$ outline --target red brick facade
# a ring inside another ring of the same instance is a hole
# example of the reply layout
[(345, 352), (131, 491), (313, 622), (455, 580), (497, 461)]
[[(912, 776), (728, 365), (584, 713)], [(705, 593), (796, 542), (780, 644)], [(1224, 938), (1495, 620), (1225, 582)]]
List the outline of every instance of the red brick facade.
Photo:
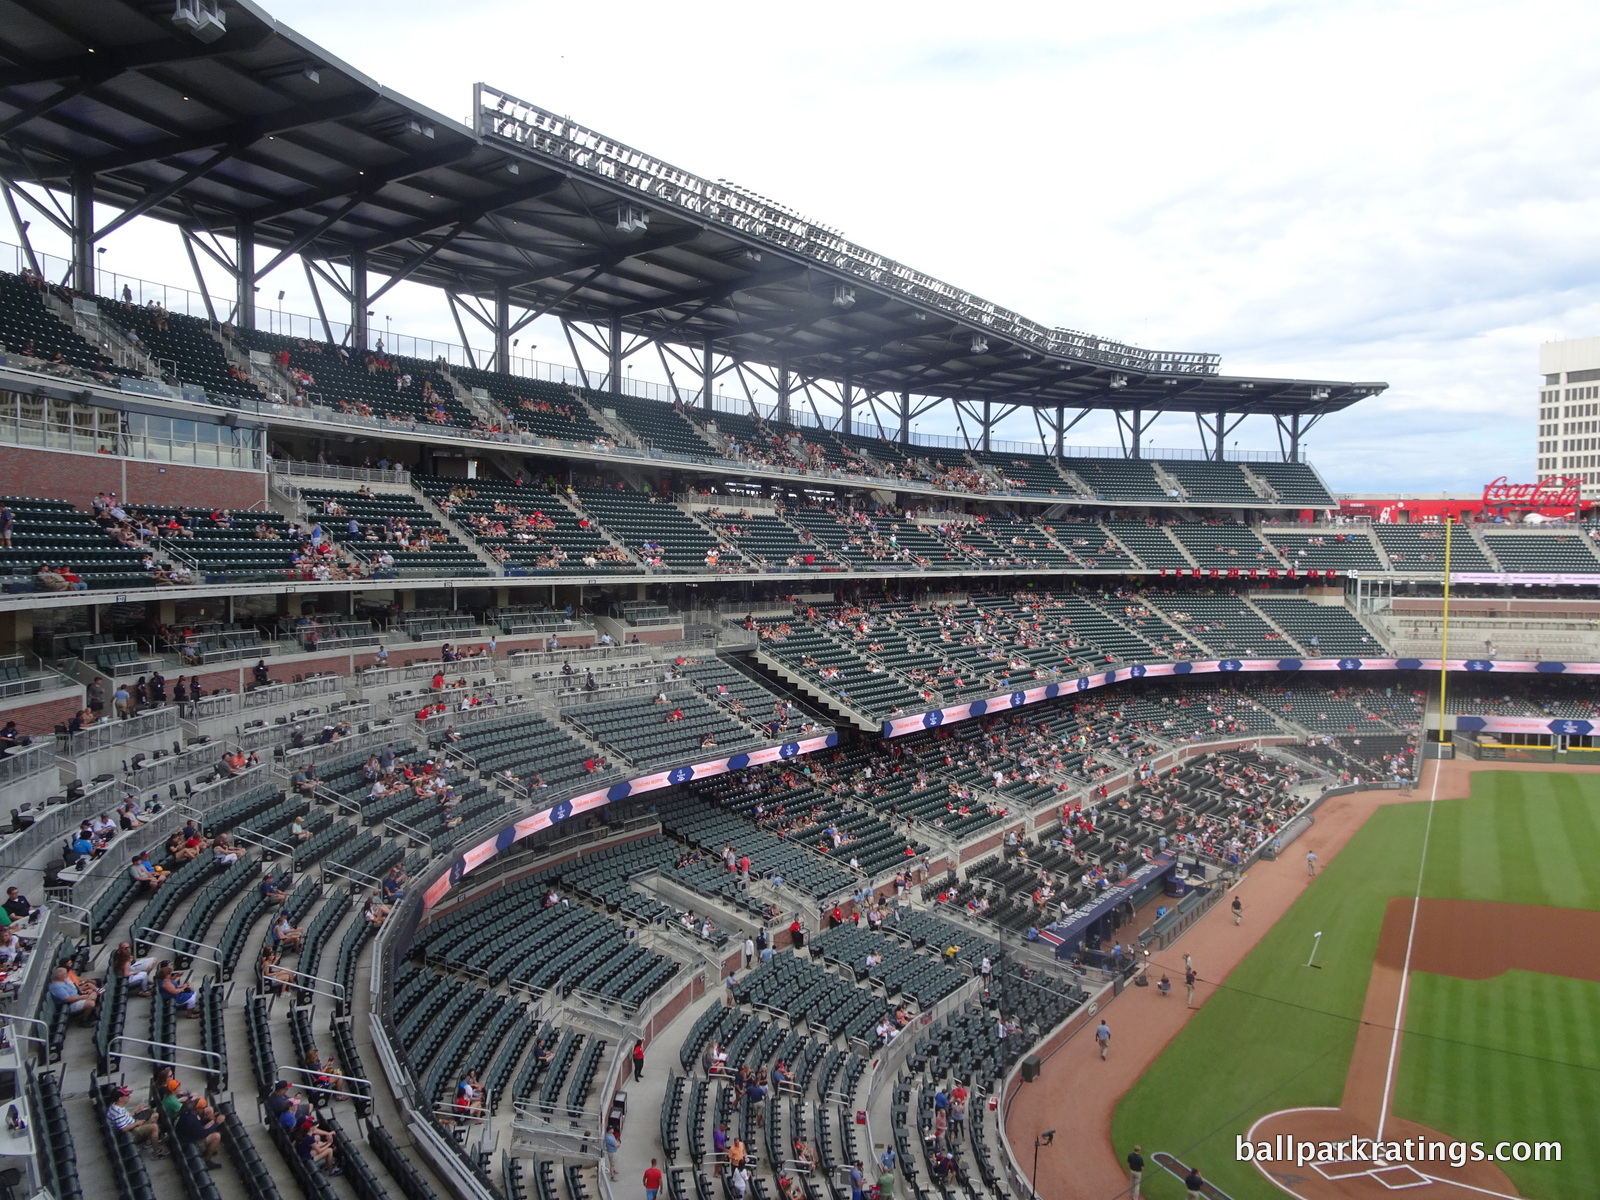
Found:
[(187, 505), (198, 508), (222, 507), (246, 509), (267, 499), (265, 472), (157, 463), (111, 456), (13, 446), (0, 446), (0, 490), (12, 495), (64, 500), (86, 510), (95, 492), (114, 491), (129, 504)]

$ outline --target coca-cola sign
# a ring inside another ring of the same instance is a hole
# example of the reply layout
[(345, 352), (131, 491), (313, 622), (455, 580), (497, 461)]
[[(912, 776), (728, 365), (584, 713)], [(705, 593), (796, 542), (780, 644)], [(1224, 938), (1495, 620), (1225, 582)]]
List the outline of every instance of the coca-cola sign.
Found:
[(1577, 507), (1581, 502), (1581, 479), (1562, 476), (1550, 477), (1536, 483), (1509, 484), (1505, 475), (1484, 486), (1482, 501), (1485, 506), (1500, 508), (1542, 508)]

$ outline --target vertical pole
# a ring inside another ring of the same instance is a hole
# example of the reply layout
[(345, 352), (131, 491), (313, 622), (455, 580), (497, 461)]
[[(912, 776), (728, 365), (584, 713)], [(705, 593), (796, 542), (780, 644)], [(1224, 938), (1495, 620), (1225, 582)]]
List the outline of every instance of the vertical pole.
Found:
[(351, 301), (351, 334), (350, 339), (352, 351), (359, 353), (368, 349), (369, 328), (367, 311), (368, 284), (366, 251), (360, 249), (352, 251), (349, 262)]
[(622, 330), (620, 316), (612, 315), (609, 321), (608, 356), (609, 389), (620, 394), (622, 390)]
[[(1436, 774), (1442, 768), (1442, 749), (1448, 738), (1445, 726), (1448, 671), (1448, 639), (1453, 517), (1449, 514), (1445, 515), (1445, 536), (1442, 587), (1440, 661), (1440, 725), (1439, 752), (1440, 758), (1435, 767)], [(1425, 737), (1422, 744), (1426, 744)]]
[(713, 397), (715, 378), (713, 340), (708, 335), (702, 343), (701, 383), (702, 398), (701, 405), (704, 411), (712, 413), (714, 406)]
[(1300, 461), (1300, 414), (1296, 413), (1291, 415), (1290, 426), (1290, 446), (1289, 461), (1294, 462)]
[(509, 355), (510, 347), (509, 290), (503, 285), (496, 285), (494, 292), (494, 327), (493, 331), (495, 360), (493, 369), (503, 373), (510, 373)]
[(1054, 451), (1056, 459), (1061, 459), (1064, 455), (1064, 405), (1056, 407), (1055, 418), (1055, 426)]
[(1138, 460), (1141, 456), (1141, 438), (1143, 427), (1142, 410), (1135, 408), (1131, 413), (1132, 420), (1131, 425), (1131, 457)]
[(982, 425), (980, 445), (982, 452), (987, 453), (991, 452), (992, 401), (986, 400), (983, 402), (982, 417)]
[(1213, 458), (1220, 463), (1225, 460), (1225, 445), (1226, 413), (1220, 411), (1215, 414), (1214, 443), (1214, 451)]
[(841, 388), (841, 432), (848, 434), (853, 432), (854, 390), (851, 376), (847, 374), (843, 378)]
[(777, 378), (778, 386), (777, 409), (776, 416), (779, 421), (786, 423), (790, 423), (790, 395), (792, 387), (792, 379), (789, 366), (786, 362), (780, 365)]
[(234, 323), (240, 329), (254, 329), (256, 325), (256, 276), (254, 251), (255, 247), (253, 223), (241, 220), (236, 230), (236, 299)]
[(72, 237), (72, 288), (85, 295), (93, 295), (97, 292), (94, 268), (94, 177), (86, 173), (74, 173), (71, 183)]
[(902, 392), (899, 397), (900, 401), (900, 417), (899, 440), (902, 445), (910, 444), (911, 401), (909, 392)]

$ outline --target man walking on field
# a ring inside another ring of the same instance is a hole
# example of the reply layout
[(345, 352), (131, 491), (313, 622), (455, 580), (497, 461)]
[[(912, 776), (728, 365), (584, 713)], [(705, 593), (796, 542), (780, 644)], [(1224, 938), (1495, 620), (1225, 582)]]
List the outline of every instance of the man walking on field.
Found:
[(1103, 1019), (1095, 1031), (1095, 1036), (1099, 1049), (1100, 1058), (1105, 1062), (1108, 1058), (1109, 1043), (1111, 1038), (1111, 1032), (1107, 1023)]
[(1135, 1145), (1126, 1158), (1128, 1168), (1130, 1184), (1128, 1192), (1129, 1200), (1140, 1200), (1144, 1162), (1141, 1152), (1142, 1146)]
[(1197, 975), (1191, 966), (1185, 970), (1186, 1000), (1186, 1006), (1192, 1008), (1193, 1006), (1195, 985), (1197, 981)]
[(1308, 851), (1306, 857), (1308, 872), (1308, 876), (1314, 877), (1316, 873), (1317, 856), (1314, 851)]
[(1236, 927), (1242, 924), (1242, 902), (1238, 896), (1234, 896), (1231, 907)]

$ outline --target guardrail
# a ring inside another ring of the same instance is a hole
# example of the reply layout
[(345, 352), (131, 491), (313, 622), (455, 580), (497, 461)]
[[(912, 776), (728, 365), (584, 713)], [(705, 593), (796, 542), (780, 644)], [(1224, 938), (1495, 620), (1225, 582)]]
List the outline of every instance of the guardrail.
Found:
[(402, 484), (409, 485), (411, 481), (410, 471), (398, 466), (387, 469), (353, 467), (288, 460), (268, 459), (268, 469), (275, 476), (333, 479), (347, 481)]
[(0, 758), (0, 787), (41, 773), (50, 768), (58, 765), (58, 760), (52, 752), (49, 741), (41, 739), (12, 750)]
[(147, 709), (123, 719), (108, 719), (75, 733), (57, 736), (64, 751), (75, 756), (178, 730), (179, 714), (175, 706), (170, 704), (158, 708)]

